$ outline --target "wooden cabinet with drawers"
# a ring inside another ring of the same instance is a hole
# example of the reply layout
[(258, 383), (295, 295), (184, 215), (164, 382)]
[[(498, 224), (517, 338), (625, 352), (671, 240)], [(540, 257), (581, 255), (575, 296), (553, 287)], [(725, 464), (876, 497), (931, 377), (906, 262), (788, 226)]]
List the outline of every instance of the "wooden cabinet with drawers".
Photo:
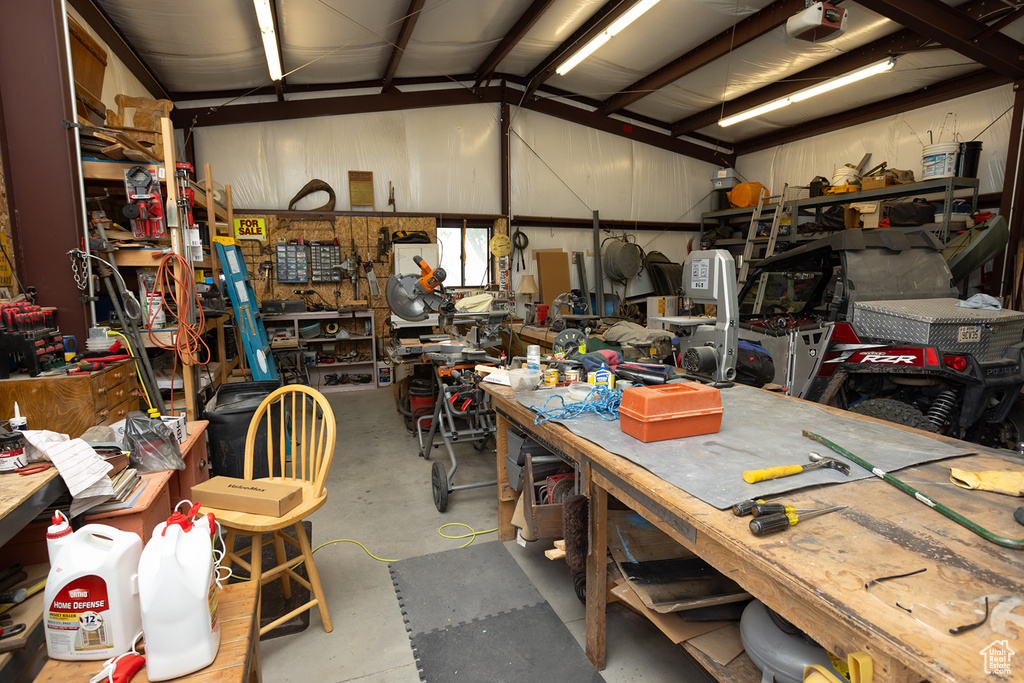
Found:
[(6, 419), (13, 416), (14, 402), (18, 403), (21, 414), (27, 417), (29, 429), (45, 429), (78, 437), (91, 426), (112, 424), (124, 418), (128, 412), (138, 410), (140, 397), (134, 361), (127, 360), (110, 364), (104, 370), (85, 374), (0, 380), (0, 418)]

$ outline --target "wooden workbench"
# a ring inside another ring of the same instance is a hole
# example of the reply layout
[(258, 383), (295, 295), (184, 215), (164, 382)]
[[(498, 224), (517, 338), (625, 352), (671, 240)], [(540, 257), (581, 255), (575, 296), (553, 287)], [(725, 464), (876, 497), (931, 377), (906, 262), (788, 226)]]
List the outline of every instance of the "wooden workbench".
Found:
[[(184, 683), (259, 683), (261, 679), (259, 656), (259, 585), (251, 582), (240, 582), (229, 585), (218, 594), (218, 617), (221, 623), (221, 643), (215, 660), (208, 666), (194, 673), (174, 680)], [(38, 683), (80, 683), (87, 680), (100, 670), (102, 662), (74, 662), (49, 660), (35, 680)], [(131, 679), (133, 683), (148, 683), (147, 671), (143, 669)]]
[[(533, 413), (517, 402), (509, 387), (486, 385), (498, 414), (498, 491), (499, 535), (503, 541), (515, 537), (510, 521), (518, 493), (509, 488), (504, 464), (506, 428), (512, 424), (566, 458), (582, 465), (590, 500), (590, 550), (587, 573), (587, 654), (598, 669), (605, 668), (605, 578), (608, 493), (629, 506), (840, 657), (860, 650), (872, 655), (876, 681), (921, 681), (1020, 680), (1019, 676), (986, 676), (983, 650), (996, 641), (1005, 641), (1011, 650), (1024, 653), (1024, 552), (993, 545), (876, 478), (802, 490), (783, 498), (806, 508), (848, 504), (849, 509), (806, 522), (777, 535), (754, 537), (748, 530), (748, 520), (710, 506), (628, 460), (617, 456), (553, 423), (533, 425)], [(1024, 461), (1009, 452), (990, 452), (903, 469), (897, 476), (996, 533), (1012, 538), (1024, 538), (1024, 530), (1011, 516), (1021, 500), (993, 493), (963, 490), (948, 483), (950, 465), (973, 470), (1024, 469)], [(986, 625), (956, 636), (923, 623), (898, 607), (869, 595), (863, 585), (871, 579), (922, 569), (928, 571), (907, 580), (903, 603), (936, 606), (957, 626), (977, 620), (984, 596), (990, 596), (992, 613)], [(721, 680), (736, 680), (725, 670), (714, 672)], [(1024, 661), (1012, 665), (1024, 672)]]

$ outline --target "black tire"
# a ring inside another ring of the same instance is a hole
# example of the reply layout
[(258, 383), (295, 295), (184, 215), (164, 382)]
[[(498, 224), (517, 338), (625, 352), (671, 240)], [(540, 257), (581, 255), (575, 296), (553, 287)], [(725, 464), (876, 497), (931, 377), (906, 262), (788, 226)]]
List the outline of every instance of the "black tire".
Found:
[(573, 573), (573, 585), (576, 596), (581, 603), (586, 604), (586, 573), (584, 572)]
[(446, 470), (443, 463), (436, 461), (432, 463), (432, 473), (431, 478), (432, 492), (434, 503), (439, 512), (444, 513), (447, 509), (449, 493), (449, 485)]
[(899, 400), (882, 398), (873, 398), (854, 405), (849, 411), (856, 413), (910, 427), (929, 432), (937, 432), (936, 427), (916, 408)]

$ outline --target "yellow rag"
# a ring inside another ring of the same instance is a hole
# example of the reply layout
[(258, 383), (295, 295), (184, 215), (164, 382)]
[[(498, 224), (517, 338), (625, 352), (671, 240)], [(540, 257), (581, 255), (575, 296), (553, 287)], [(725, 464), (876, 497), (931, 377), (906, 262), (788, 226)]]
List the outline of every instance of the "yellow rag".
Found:
[(1000, 470), (973, 472), (951, 468), (950, 475), (950, 481), (956, 485), (963, 488), (997, 492), (1001, 494), (1015, 496), (1024, 496), (1024, 472)]

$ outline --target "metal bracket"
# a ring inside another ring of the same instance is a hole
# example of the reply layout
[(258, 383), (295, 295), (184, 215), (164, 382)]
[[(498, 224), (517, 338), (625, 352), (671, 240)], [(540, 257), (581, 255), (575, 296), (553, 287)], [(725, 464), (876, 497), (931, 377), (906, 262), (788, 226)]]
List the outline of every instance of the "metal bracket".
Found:
[(82, 124), (69, 121), (67, 119), (63, 119), (62, 124), (65, 129), (68, 130), (75, 128), (79, 128), (80, 129), (85, 127)]

